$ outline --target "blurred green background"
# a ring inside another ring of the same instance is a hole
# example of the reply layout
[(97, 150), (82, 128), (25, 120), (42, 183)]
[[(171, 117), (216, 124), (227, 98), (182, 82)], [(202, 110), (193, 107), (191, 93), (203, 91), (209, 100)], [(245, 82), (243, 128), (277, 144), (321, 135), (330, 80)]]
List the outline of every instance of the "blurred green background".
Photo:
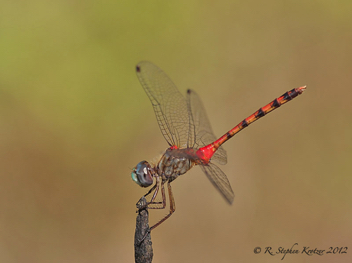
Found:
[[(135, 65), (142, 60), (150, 60), (164, 70), (184, 94), (191, 87), (201, 96), (215, 133), (220, 136), (250, 114), (285, 92), (303, 85), (308, 85), (305, 93), (239, 134), (224, 146), (228, 154), (228, 164), (220, 168), (227, 174), (236, 195), (233, 206), (226, 203), (197, 167), (173, 183), (177, 211), (172, 217), (152, 232), (154, 262), (280, 262), (282, 255), (272, 256), (263, 253), (266, 246), (290, 248), (296, 241), (300, 250), (305, 246), (312, 248), (352, 247), (352, 184), (351, 173), (352, 141), (351, 104), (352, 62), (352, 1), (346, 1), (134, 1), (1, 1), (0, 9), (0, 262), (134, 262), (133, 242), (135, 223), (135, 204), (146, 191), (133, 183), (130, 176), (131, 170), (139, 161), (152, 159), (166, 149), (167, 145), (160, 132), (150, 103), (135, 75)], [(284, 262), (351, 262), (351, 250), (343, 255), (286, 255)], [(151, 214), (151, 225), (166, 214), (167, 210)], [(262, 254), (253, 254), (253, 248), (262, 247)]]

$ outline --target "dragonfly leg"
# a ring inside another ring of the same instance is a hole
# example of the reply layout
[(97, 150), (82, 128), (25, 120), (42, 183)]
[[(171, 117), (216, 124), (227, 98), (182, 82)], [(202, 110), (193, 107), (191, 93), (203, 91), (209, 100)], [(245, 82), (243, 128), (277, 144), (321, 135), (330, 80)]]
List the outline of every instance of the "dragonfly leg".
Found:
[[(153, 192), (153, 194), (149, 202), (142, 206), (138, 206), (141, 207), (138, 209), (139, 211), (146, 208), (153, 209), (164, 209), (166, 206), (166, 200), (164, 186), (164, 182), (161, 182), (160, 184), (160, 178), (158, 177), (156, 177), (156, 182), (154, 186), (143, 196), (146, 197)], [(155, 200), (160, 188), (161, 188), (162, 197), (162, 202), (157, 202), (153, 201)], [(156, 207), (152, 207), (149, 205), (156, 205)], [(161, 187), (160, 186), (161, 183)]]
[[(158, 183), (157, 183), (143, 196), (146, 197), (150, 194), (151, 194), (152, 191), (154, 191), (154, 193), (152, 198), (153, 200), (154, 194), (155, 196), (158, 191)], [(148, 202), (147, 202), (143, 204), (141, 204), (141, 198), (137, 203), (137, 205), (136, 203), (138, 209), (137, 212), (142, 210), (148, 207)]]
[[(155, 189), (153, 196), (150, 202), (149, 202), (144, 205), (139, 207), (139, 210), (146, 209), (146, 208), (151, 209), (164, 209), (166, 206), (166, 198), (165, 193), (164, 182), (161, 183), (162, 202), (154, 202), (156, 196), (159, 189), (159, 182), (150, 190)], [(142, 239), (138, 241), (138, 245), (140, 245), (150, 232), (151, 230), (160, 224), (168, 218), (175, 211), (174, 206), (174, 201), (173, 196), (171, 191), (171, 197), (170, 195), (171, 187), (169, 182), (168, 184), (168, 188), (170, 199), (170, 214), (166, 217), (150, 228), (148, 230), (145, 234)], [(150, 207), (148, 206), (151, 204), (158, 205), (162, 204), (162, 206)], [(150, 194), (153, 191), (149, 191), (146, 195)], [(173, 211), (171, 213), (171, 208), (172, 206)], [(171, 206), (171, 201), (172, 201), (172, 205)], [(139, 200), (139, 202), (137, 204), (141, 202)]]
[[(164, 185), (164, 181), (163, 183), (162, 181), (161, 186), (162, 202), (154, 202), (155, 199), (157, 195), (157, 191), (159, 190), (159, 185), (156, 189), (151, 200), (147, 203), (149, 209), (164, 209), (166, 206), (166, 199)], [(154, 207), (149, 206), (150, 205), (158, 205)]]
[(157, 182), (144, 196), (145, 197), (149, 195), (157, 186)]
[[(169, 218), (175, 211), (175, 204), (174, 200), (171, 185), (169, 181), (167, 185), (168, 186), (168, 190), (170, 205), (170, 210), (168, 215), (167, 215), (157, 223), (151, 227), (150, 226), (150, 231), (152, 230)], [(164, 191), (164, 187), (162, 187), (162, 194)], [(165, 202), (164, 206), (164, 208), (166, 204)], [(165, 194), (164, 192), (164, 196), (165, 198)]]

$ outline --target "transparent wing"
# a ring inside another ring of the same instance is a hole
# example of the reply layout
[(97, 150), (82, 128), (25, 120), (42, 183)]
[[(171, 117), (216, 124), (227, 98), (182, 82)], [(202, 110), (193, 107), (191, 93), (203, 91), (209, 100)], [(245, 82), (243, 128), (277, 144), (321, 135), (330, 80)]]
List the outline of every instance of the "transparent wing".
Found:
[(160, 129), (164, 137), (170, 146), (175, 145), (180, 148), (190, 147), (188, 142), (194, 140), (189, 138), (195, 135), (191, 133), (190, 124), (191, 118), (186, 101), (170, 78), (159, 68), (150, 62), (142, 61), (136, 66), (137, 76), (141, 84), (148, 96), (153, 106)]
[(228, 180), (227, 176), (222, 172), (220, 168), (215, 165), (215, 164), (210, 163), (207, 165), (200, 165), (201, 168), (211, 182), (215, 187), (221, 194), (229, 204), (232, 204), (234, 200), (234, 194), (229, 181)]
[[(193, 129), (194, 138), (192, 137), (192, 142), (194, 148), (200, 148), (209, 144), (213, 142), (217, 139), (213, 132), (209, 121), (207, 117), (206, 112), (202, 103), (197, 93), (192, 90), (187, 90), (187, 99), (189, 110), (192, 114), (192, 118), (190, 128)], [(225, 150), (221, 146), (214, 154), (211, 160), (219, 163), (220, 164), (227, 164), (227, 155)]]

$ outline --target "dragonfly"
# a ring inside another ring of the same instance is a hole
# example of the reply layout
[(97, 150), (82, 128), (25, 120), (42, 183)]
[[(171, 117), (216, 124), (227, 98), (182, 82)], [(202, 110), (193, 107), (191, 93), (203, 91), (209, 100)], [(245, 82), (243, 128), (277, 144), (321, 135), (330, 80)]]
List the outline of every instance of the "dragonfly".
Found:
[[(131, 177), (138, 185), (145, 188), (153, 185), (144, 196), (152, 195), (150, 199), (141, 209), (166, 209), (165, 183), (167, 185), (169, 204), (169, 213), (150, 228), (150, 232), (170, 217), (175, 211), (175, 203), (171, 186), (171, 182), (184, 174), (194, 166), (199, 166), (210, 181), (229, 204), (233, 203), (235, 194), (226, 175), (213, 161), (223, 165), (227, 163), (227, 155), (222, 145), (236, 134), (257, 120), (303, 93), (307, 87), (304, 86), (290, 90), (255, 112), (226, 133), (218, 139), (214, 134), (202, 103), (199, 97), (195, 91), (188, 89), (186, 98), (182, 95), (172, 81), (160, 68), (148, 61), (141, 61), (136, 67), (137, 76), (152, 104), (158, 124), (162, 134), (169, 146), (156, 163), (151, 163), (144, 160), (138, 163), (136, 167), (132, 169)], [(161, 192), (162, 201), (156, 201), (159, 192)]]

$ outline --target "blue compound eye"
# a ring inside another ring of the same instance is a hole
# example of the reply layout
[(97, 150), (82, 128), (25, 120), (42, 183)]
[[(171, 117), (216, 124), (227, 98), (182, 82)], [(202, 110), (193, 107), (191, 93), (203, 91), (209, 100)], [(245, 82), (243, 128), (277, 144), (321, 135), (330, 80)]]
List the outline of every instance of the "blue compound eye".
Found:
[(139, 163), (138, 163), (136, 167), (133, 170), (131, 174), (132, 180), (142, 187), (146, 187), (150, 186), (153, 182), (153, 177), (150, 170), (151, 168), (148, 162), (144, 161), (143, 161)]

